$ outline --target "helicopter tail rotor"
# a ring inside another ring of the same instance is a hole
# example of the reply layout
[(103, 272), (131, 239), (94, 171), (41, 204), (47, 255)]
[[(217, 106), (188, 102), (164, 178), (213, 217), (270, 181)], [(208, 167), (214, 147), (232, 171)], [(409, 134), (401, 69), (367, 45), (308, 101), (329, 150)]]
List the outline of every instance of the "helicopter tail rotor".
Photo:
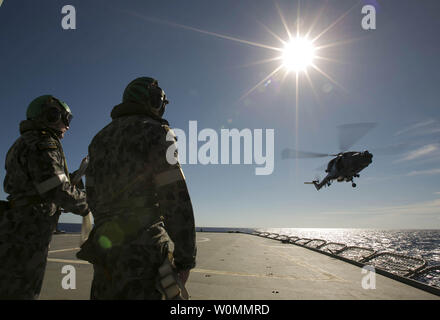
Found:
[(321, 187), (320, 185), (321, 177), (318, 175), (316, 175), (313, 181), (309, 182), (304, 182), (304, 184), (313, 184), (318, 191)]
[(313, 184), (318, 191), (319, 191), (319, 190), (321, 187), (319, 183), (319, 180), (313, 180), (315, 181), (308, 182), (304, 182), (304, 184)]

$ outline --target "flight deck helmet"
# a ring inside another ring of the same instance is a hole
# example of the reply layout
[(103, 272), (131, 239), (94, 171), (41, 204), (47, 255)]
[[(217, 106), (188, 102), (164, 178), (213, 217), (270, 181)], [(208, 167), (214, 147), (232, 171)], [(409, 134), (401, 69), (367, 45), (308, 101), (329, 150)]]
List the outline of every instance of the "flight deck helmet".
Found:
[(28, 120), (41, 120), (49, 124), (55, 123), (62, 119), (63, 123), (68, 127), (73, 117), (73, 116), (69, 107), (65, 102), (58, 99), (51, 95), (42, 95), (33, 100), (29, 105), (27, 109), (26, 116)]
[(158, 86), (158, 81), (152, 78), (148, 77), (139, 77), (128, 84), (123, 94), (123, 102), (133, 102), (145, 106), (147, 110), (160, 117), (164, 114), (166, 106), (169, 102), (166, 97), (164, 90)]

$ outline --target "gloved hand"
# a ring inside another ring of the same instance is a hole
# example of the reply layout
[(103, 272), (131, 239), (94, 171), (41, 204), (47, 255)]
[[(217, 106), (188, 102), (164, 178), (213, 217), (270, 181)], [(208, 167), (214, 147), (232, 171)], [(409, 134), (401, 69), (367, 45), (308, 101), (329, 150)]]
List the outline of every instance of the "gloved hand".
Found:
[(84, 176), (86, 170), (89, 162), (89, 158), (87, 155), (82, 161), (78, 170), (74, 171), (71, 175), (70, 173), (70, 178), (73, 185), (76, 185), (81, 188), (78, 184), (81, 183), (82, 187), (84, 186), (82, 182), (82, 176)]
[(78, 170), (71, 173), (69, 174), (71, 183), (77, 188), (83, 190), (85, 189), (85, 186), (81, 177), (78, 178)]

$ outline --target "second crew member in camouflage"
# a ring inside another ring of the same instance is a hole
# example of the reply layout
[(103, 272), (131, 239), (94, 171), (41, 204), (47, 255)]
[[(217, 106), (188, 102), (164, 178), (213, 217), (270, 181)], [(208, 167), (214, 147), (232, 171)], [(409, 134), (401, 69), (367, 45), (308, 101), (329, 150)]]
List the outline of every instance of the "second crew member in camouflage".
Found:
[(143, 77), (131, 82), (125, 90), (122, 103), (114, 108), (111, 113), (112, 121), (95, 136), (89, 147), (89, 165), (86, 172), (86, 187), (89, 205), (94, 215), (95, 227), (77, 256), (94, 264), (94, 276), (91, 293), (91, 299), (157, 299), (173, 297), (165, 294), (159, 284), (158, 269), (168, 260), (170, 237), (174, 245), (172, 263), (181, 282), (185, 283), (189, 275), (189, 270), (195, 266), (196, 248), (193, 209), (183, 173), (178, 162), (174, 164), (168, 163), (166, 155), (169, 147), (175, 147), (173, 138), (166, 140), (172, 134), (167, 121), (162, 118), (167, 101), (163, 90), (158, 87), (157, 81), (151, 78)]
[(89, 211), (84, 192), (71, 185), (65, 158), (60, 140), (68, 129), (71, 116), (69, 107), (63, 102), (49, 95), (45, 95), (34, 100), (29, 106), (27, 112), (27, 120), (20, 122), (20, 136), (7, 153), (5, 168), (7, 173), (4, 182), (5, 192), (9, 194), (7, 203), (3, 202), (0, 219), (0, 299), (36, 299), (40, 292), (44, 275), (49, 244), (62, 208), (66, 211), (81, 215), (87, 215)]

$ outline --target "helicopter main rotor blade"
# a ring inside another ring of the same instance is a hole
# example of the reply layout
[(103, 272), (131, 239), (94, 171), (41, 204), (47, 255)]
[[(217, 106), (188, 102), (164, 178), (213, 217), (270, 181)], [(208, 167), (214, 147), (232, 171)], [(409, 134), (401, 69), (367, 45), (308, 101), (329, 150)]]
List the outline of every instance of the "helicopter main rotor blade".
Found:
[(320, 153), (310, 152), (301, 151), (285, 148), (282, 152), (282, 159), (302, 158), (318, 158), (332, 156), (336, 156), (336, 155)]
[(338, 126), (339, 132), (339, 148), (341, 152), (345, 152), (367, 133), (377, 125), (376, 123), (356, 123), (352, 124), (347, 124)]
[(409, 149), (410, 145), (411, 144), (405, 143), (399, 143), (397, 144), (391, 145), (383, 147), (375, 148), (370, 149), (369, 151), (375, 155), (382, 155), (386, 156), (399, 154), (403, 153)]

